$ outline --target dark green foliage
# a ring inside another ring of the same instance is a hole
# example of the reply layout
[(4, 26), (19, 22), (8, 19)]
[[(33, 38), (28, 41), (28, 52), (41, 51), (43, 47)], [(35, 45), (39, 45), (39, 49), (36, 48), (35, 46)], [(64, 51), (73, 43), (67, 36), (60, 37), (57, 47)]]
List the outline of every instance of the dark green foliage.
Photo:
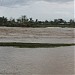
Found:
[(22, 48), (51, 48), (64, 46), (71, 46), (75, 45), (75, 44), (61, 44), (63, 43), (59, 44), (55, 44), (45, 43), (23, 43), (17, 42), (19, 43), (13, 42), (0, 42), (0, 46), (9, 46)]
[(12, 18), (9, 20), (3, 16), (4, 17), (0, 17), (0, 26), (13, 27), (73, 27), (74, 28), (75, 27), (75, 23), (74, 20), (70, 19), (70, 21), (68, 22), (64, 21), (66, 20), (60, 19), (54, 19), (54, 21), (46, 21), (48, 20), (44, 21), (39, 21), (37, 18), (35, 21), (31, 18), (28, 19), (25, 15), (23, 16), (19, 17), (21, 18), (16, 19), (16, 20)]

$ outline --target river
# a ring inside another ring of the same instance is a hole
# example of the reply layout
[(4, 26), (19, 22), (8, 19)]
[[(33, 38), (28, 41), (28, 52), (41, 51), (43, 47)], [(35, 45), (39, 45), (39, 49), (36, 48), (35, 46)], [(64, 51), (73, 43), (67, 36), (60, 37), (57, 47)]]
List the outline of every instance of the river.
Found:
[(23, 48), (7, 47), (0, 47), (0, 75), (74, 75), (74, 46), (69, 46), (71, 47), (65, 47), (49, 48)]

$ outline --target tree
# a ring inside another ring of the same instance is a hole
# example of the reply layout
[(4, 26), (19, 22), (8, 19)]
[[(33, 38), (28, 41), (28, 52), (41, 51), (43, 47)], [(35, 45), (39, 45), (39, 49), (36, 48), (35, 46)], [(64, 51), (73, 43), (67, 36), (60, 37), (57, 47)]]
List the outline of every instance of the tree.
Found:
[(7, 17), (6, 19), (3, 15), (3, 17), (0, 17), (0, 26), (4, 26), (7, 25)]

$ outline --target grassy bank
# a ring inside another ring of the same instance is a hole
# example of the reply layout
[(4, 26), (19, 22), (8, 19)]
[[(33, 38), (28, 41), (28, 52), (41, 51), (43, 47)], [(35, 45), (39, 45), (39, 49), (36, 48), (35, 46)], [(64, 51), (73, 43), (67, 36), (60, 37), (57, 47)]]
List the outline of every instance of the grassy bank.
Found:
[(5, 46), (10, 47), (10, 46), (14, 47), (25, 48), (51, 48), (56, 47), (67, 46), (71, 46), (75, 45), (75, 44), (61, 44), (63, 43), (59, 44), (55, 44), (45, 43), (22, 43), (18, 42), (20, 43), (12, 42), (0, 42), (0, 46)]

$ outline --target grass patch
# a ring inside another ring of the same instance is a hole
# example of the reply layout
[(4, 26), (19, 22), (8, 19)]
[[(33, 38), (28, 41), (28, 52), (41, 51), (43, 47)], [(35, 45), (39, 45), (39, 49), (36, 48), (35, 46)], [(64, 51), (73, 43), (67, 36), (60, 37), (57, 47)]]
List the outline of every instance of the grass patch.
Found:
[(63, 43), (59, 44), (55, 44), (45, 43), (22, 43), (18, 42), (20, 43), (14, 42), (0, 42), (0, 46), (5, 46), (9, 47), (9, 46), (22, 48), (51, 48), (56, 47), (67, 46), (71, 46), (75, 45), (75, 44), (61, 44)]

